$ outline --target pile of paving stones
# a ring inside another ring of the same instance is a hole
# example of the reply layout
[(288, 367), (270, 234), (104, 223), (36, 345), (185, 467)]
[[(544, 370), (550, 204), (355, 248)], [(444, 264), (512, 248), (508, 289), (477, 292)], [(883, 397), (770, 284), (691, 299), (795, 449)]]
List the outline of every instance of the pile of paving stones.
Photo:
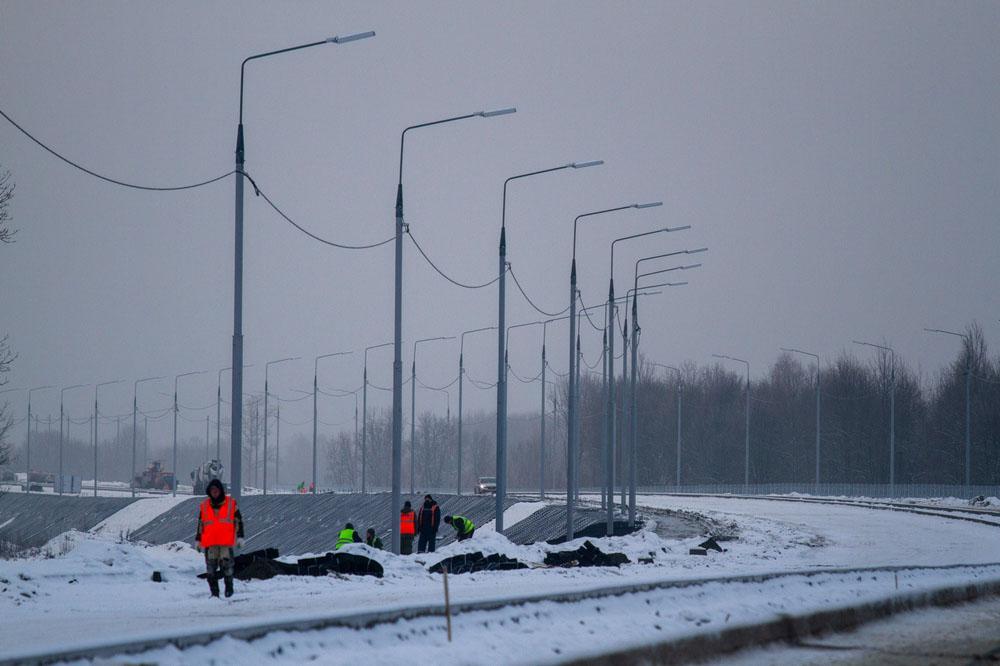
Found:
[(478, 552), (462, 554), (441, 560), (427, 569), (431, 573), (442, 573), (443, 569), (447, 568), (448, 573), (458, 574), (485, 571), (500, 571), (530, 568), (525, 564), (501, 554), (492, 554), (485, 557), (482, 552)]
[(551, 552), (545, 556), (544, 564), (551, 566), (566, 567), (617, 566), (631, 562), (624, 553), (605, 553), (595, 546), (588, 539), (578, 550)]

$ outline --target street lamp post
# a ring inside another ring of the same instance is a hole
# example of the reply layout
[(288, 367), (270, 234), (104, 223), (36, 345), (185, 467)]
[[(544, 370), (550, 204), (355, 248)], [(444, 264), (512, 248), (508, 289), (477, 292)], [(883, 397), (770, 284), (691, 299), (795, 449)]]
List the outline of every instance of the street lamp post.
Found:
[[(627, 374), (624, 370), (626, 366), (626, 353), (629, 341), (627, 336), (631, 333), (632, 371), (630, 387), (627, 397), (623, 389), (623, 400), (627, 400), (629, 415), (625, 420), (624, 430), (628, 432), (629, 458), (629, 527), (633, 528), (635, 523), (637, 484), (637, 415), (636, 394), (639, 328), (637, 317), (638, 279), (679, 270), (687, 270), (701, 267), (700, 263), (673, 267), (639, 274), (639, 267), (643, 262), (683, 254), (687, 255), (705, 252), (708, 248), (703, 247), (644, 257), (635, 262), (634, 277), (634, 287), (626, 293), (626, 305), (630, 295), (632, 299), (632, 326), (629, 332), (627, 315), (623, 329), (623, 382), (627, 380)], [(673, 283), (667, 282), (649, 287), (680, 286), (688, 284), (684, 282)]]
[[(568, 432), (567, 448), (568, 452), (567, 469), (568, 480), (567, 499), (567, 537), (572, 538), (574, 517), (573, 512), (575, 496), (575, 469), (576, 451), (578, 447), (574, 425), (577, 419), (578, 406), (576, 396), (578, 370), (576, 366), (576, 351), (574, 347), (577, 339), (576, 312), (577, 284), (576, 255), (577, 225), (582, 218), (634, 208), (641, 209), (661, 206), (663, 202), (637, 203), (589, 212), (576, 216), (573, 227), (573, 244), (570, 281), (569, 379), (567, 412)], [(602, 476), (604, 480), (603, 485), (607, 483), (607, 458), (606, 451), (602, 457), (602, 463), (605, 467), (605, 472)], [(607, 414), (602, 420), (604, 439), (607, 427)], [(607, 376), (607, 358), (605, 354), (605, 380)], [(602, 489), (602, 499), (605, 494)]]
[(94, 496), (97, 497), (98, 474), (97, 476), (98, 452), (98, 422), (99, 418), (98, 405), (98, 389), (102, 386), (120, 383), (124, 380), (115, 380), (97, 384), (95, 387), (94, 428), (93, 426), (94, 442)]
[(85, 384), (79, 384), (60, 389), (60, 429), (59, 452), (59, 494), (61, 495), (65, 484), (63, 478), (64, 474), (63, 463), (63, 445), (64, 397), (65, 391), (86, 386), (89, 386)]
[(462, 460), (462, 438), (463, 434), (462, 427), (463, 399), (464, 357), (464, 339), (465, 335), (495, 329), (495, 326), (490, 326), (464, 331), (460, 337), (460, 344), (458, 402), (457, 446), (457, 461), (456, 465), (457, 471), (456, 494), (461, 496)]
[(56, 387), (53, 385), (47, 385), (45, 386), (32, 388), (28, 390), (28, 403), (27, 407), (28, 411), (28, 415), (27, 420), (28, 428), (26, 444), (26, 464), (27, 468), (26, 473), (26, 492), (30, 493), (30, 454), (31, 432), (31, 395), (33, 391), (47, 389)]
[(242, 321), (243, 257), (243, 193), (244, 163), (245, 159), (243, 129), (243, 99), (245, 67), (249, 61), (279, 54), (286, 53), (329, 43), (342, 44), (374, 36), (374, 31), (340, 37), (332, 37), (324, 40), (258, 54), (245, 58), (241, 64), (240, 83), (239, 116), (235, 156), (235, 244), (234, 287), (234, 327), (232, 347), (232, 361), (233, 375), (232, 379), (231, 450), (231, 474), (230, 495), (238, 502), (241, 493), (242, 475), (241, 465), (242, 433), (243, 344)]
[(573, 163), (520, 174), (507, 178), (504, 183), (502, 202), (502, 221), (500, 235), (498, 277), (499, 281), (498, 300), (498, 319), (497, 394), (496, 499), (495, 526), (498, 533), (503, 533), (503, 517), (506, 489), (506, 415), (507, 401), (505, 333), (505, 277), (507, 268), (506, 255), (506, 234), (505, 219), (507, 186), (513, 180), (535, 176), (570, 168), (577, 169), (604, 164), (603, 159), (585, 162)]
[[(179, 411), (178, 400), (178, 380), (182, 377), (203, 374), (209, 371), (197, 371), (180, 374), (175, 376), (173, 400), (173, 465), (172, 467), (174, 475), (172, 485), (172, 496), (176, 497), (179, 474), (177, 458), (177, 420)], [(231, 486), (230, 493), (232, 495), (233, 489)]]
[[(606, 394), (609, 370), (608, 347), (608, 332), (606, 327), (597, 329), (603, 333), (602, 348), (602, 442), (602, 510), (606, 510), (609, 504), (613, 506), (613, 487), (609, 490), (606, 484), (608, 475), (604, 473), (605, 466), (608, 462), (607, 424), (608, 420)], [(573, 374), (576, 385), (574, 400), (579, 396), (580, 359), (581, 355), (579, 328), (581, 317), (588, 311), (600, 308), (607, 308), (607, 304), (603, 302), (599, 304), (581, 307), (572, 317), (577, 333), (575, 343), (575, 352), (572, 357), (574, 368)], [(568, 421), (568, 429), (578, 433), (579, 423), (579, 415), (575, 414), (574, 418)], [(572, 468), (575, 473), (575, 461)], [(569, 431), (566, 438), (568, 443), (569, 437)], [(611, 474), (612, 478), (614, 474), (613, 468)]]
[(972, 349), (972, 343), (970, 335), (953, 332), (946, 330), (925, 328), (924, 331), (950, 335), (963, 338), (966, 344), (966, 362), (965, 366), (966, 386), (966, 404), (965, 453), (965, 484), (967, 492), (969, 491), (971, 482), (971, 415), (970, 400)]
[(613, 490), (614, 486), (613, 469), (613, 463), (616, 452), (616, 412), (614, 368), (614, 334), (616, 329), (615, 320), (616, 310), (614, 292), (614, 251), (617, 243), (664, 232), (671, 232), (689, 229), (691, 225), (683, 225), (676, 227), (668, 227), (622, 237), (612, 240), (610, 253), (611, 257), (610, 263), (609, 292), (606, 311), (606, 327), (608, 342), (608, 381), (606, 401), (607, 405), (607, 439), (608, 443), (607, 452), (609, 459), (605, 465), (605, 471), (609, 493), (609, 499), (607, 509), (607, 536), (613, 536)]
[[(231, 370), (231, 366), (218, 370), (217, 401), (217, 434), (216, 459), (221, 462), (221, 377), (222, 373), (228, 370)], [(253, 367), (253, 364), (243, 365), (244, 370), (246, 368)], [(230, 470), (232, 476), (233, 469)], [(233, 465), (232, 460), (231, 462), (231, 468)], [(231, 429), (231, 438), (232, 436), (232, 427)], [(232, 493), (232, 488), (229, 489)]]
[(410, 450), (411, 454), (410, 477), (410, 492), (412, 495), (415, 491), (415, 480), (414, 476), (415, 468), (415, 425), (417, 417), (415, 407), (415, 394), (416, 376), (415, 372), (417, 347), (419, 343), (424, 342), (440, 340), (448, 340), (455, 339), (453, 335), (446, 337), (435, 337), (418, 340), (414, 342), (411, 370), (411, 427)]
[(392, 483), (391, 505), (388, 509), (389, 523), (392, 527), (392, 552), (399, 555), (400, 541), (397, 513), (400, 509), (402, 466), (402, 281), (402, 236), (404, 227), (403, 187), (402, 182), (404, 149), (406, 132), (413, 129), (423, 128), (475, 117), (492, 117), (516, 112), (515, 107), (491, 111), (482, 111), (407, 127), (401, 134), (399, 177), (396, 202), (394, 296), (394, 332), (393, 391), (392, 424), (393, 422)]
[(749, 437), (750, 415), (750, 367), (748, 361), (725, 355), (711, 354), (716, 358), (721, 358), (744, 363), (747, 369), (746, 382), (746, 416), (745, 439), (745, 468), (744, 491), (746, 495), (749, 491), (749, 450), (750, 442)]
[[(318, 454), (317, 433), (318, 435), (318, 411), (317, 404), (318, 382), (318, 361), (323, 358), (352, 354), (351, 350), (317, 356), (314, 361), (313, 413), (312, 469), (312, 493), (315, 494), (318, 484), (317, 474)], [(362, 484), (364, 477), (364, 473), (362, 476)]]
[(367, 451), (366, 447), (367, 441), (367, 388), (368, 384), (367, 361), (367, 354), (369, 350), (391, 345), (394, 343), (390, 342), (377, 345), (366, 347), (364, 351), (363, 388), (362, 415), (362, 482), (361, 486), (363, 495), (367, 492), (366, 480), (367, 474)]
[[(636, 385), (637, 387), (638, 344), (641, 330), (638, 324), (638, 293), (637, 280), (643, 276), (637, 274), (635, 287), (626, 293), (626, 303), (628, 298), (632, 297), (631, 360), (632, 368), (628, 403), (630, 415), (627, 422), (629, 434), (629, 528), (635, 528), (637, 502), (637, 447), (638, 419)], [(683, 286), (688, 282), (668, 282), (656, 285), (652, 285), (645, 288)], [(695, 265), (675, 267), (679, 270), (690, 269), (701, 265)], [(629, 328), (626, 320), (625, 329)], [(667, 271), (655, 271), (658, 273)]]
[[(136, 440), (137, 418), (137, 388), (139, 384), (149, 381), (163, 379), (166, 377), (160, 376), (150, 377), (137, 380), (134, 383), (133, 408), (132, 431), (132, 462), (130, 478), (131, 495), (135, 498), (135, 482), (136, 460)], [(206, 435), (206, 443), (207, 441), (207, 433)]]
[(678, 377), (677, 400), (677, 416), (676, 461), (676, 479), (675, 484), (679, 492), (681, 482), (681, 419), (682, 413), (681, 408), (682, 396), (682, 374), (681, 370), (673, 366), (656, 363), (652, 363), (652, 365), (675, 371)]
[(894, 405), (895, 383), (896, 357), (894, 350), (887, 346), (854, 340), (855, 344), (873, 347), (888, 352), (891, 358), (890, 381), (890, 446), (889, 469), (890, 498), (895, 496), (894, 482), (895, 454), (895, 438), (894, 434), (895, 430), (895, 410)]
[(782, 346), (781, 350), (787, 352), (811, 356), (816, 360), (816, 378), (815, 383), (816, 405), (815, 434), (815, 473), (814, 490), (815, 494), (819, 495), (821, 459), (820, 421), (821, 411), (820, 366), (820, 359), (818, 355), (813, 353), (792, 348), (783, 348)]
[(267, 495), (267, 472), (268, 460), (267, 456), (268, 446), (268, 420), (269, 416), (268, 409), (268, 396), (269, 392), (268, 381), (268, 374), (269, 366), (273, 364), (300, 359), (302, 357), (289, 357), (265, 363), (265, 383), (264, 406), (264, 419), (263, 424), (264, 428), (263, 465), (263, 494)]

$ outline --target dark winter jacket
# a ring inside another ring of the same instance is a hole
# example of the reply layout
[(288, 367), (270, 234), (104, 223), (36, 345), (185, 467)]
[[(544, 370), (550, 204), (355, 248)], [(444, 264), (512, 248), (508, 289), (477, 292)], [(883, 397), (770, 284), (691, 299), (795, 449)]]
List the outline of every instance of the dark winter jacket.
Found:
[[(217, 479), (212, 479), (206, 487), (206, 494), (209, 498), (212, 506), (216, 511), (221, 507), (226, 498), (225, 489), (221, 481)], [(236, 525), (236, 532), (237, 538), (244, 538), (244, 529), (242, 517), (238, 507), (237, 508), (234, 517)], [(199, 510), (199, 517), (196, 535), (196, 543), (200, 543), (201, 536), (204, 526), (201, 519), (201, 515)], [(212, 501), (210, 491), (212, 487), (218, 487), (221, 492), (217, 501)]]
[(439, 506), (434, 500), (429, 501), (425, 501), (417, 513), (417, 533), (427, 536), (436, 535), (441, 523), (441, 514)]
[(370, 546), (379, 550), (383, 549), (383, 543), (381, 539), (377, 536), (373, 536), (373, 537), (365, 539), (365, 543)]

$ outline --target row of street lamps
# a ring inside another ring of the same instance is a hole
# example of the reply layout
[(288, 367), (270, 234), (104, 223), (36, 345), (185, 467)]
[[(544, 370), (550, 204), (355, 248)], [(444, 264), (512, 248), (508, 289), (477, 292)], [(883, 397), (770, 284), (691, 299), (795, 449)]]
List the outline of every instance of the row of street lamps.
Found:
[[(236, 148), (235, 221), (234, 320), (232, 354), (233, 379), (232, 384), (232, 493), (238, 501), (242, 484), (240, 456), (241, 450), (243, 341), (242, 320), (243, 250), (243, 187), (245, 154), (243, 124), (243, 95), (246, 63), (253, 60), (330, 43), (342, 44), (374, 36), (373, 31), (338, 37), (258, 54), (246, 58), (241, 65), (239, 113)], [(493, 111), (482, 111), (410, 126), (401, 133), (399, 174), (396, 201), (394, 318), (393, 401), (392, 497), (388, 512), (390, 524), (395, 525), (395, 513), (400, 505), (402, 448), (402, 238), (405, 227), (403, 200), (403, 158), (406, 133), (412, 130), (445, 124), (475, 117), (485, 118), (514, 113), (516, 109), (507, 108)], [(601, 159), (589, 162), (573, 163), (512, 176), (505, 181), (499, 251), (499, 285), (497, 377), (497, 472), (496, 529), (502, 531), (506, 481), (506, 452), (505, 305), (506, 243), (505, 209), (507, 185), (511, 180), (534, 176), (569, 168), (577, 169), (602, 164)], [(577, 407), (574, 341), (575, 331), (571, 331), (569, 344), (571, 364), (570, 417), (570, 452), (568, 458), (568, 489), (567, 534), (572, 539), (573, 505), (575, 494), (575, 457), (577, 438), (573, 423)], [(574, 221), (574, 259), (571, 274), (571, 322), (575, 322), (575, 248), (576, 226)], [(392, 530), (392, 551), (399, 552), (400, 541), (398, 529)], [(642, 208), (656, 204), (634, 204), (627, 207)], [(590, 215), (626, 207), (584, 214)], [(609, 301), (609, 310), (614, 302), (613, 294)], [(367, 394), (367, 372), (364, 387)], [(265, 386), (265, 404), (268, 391)]]

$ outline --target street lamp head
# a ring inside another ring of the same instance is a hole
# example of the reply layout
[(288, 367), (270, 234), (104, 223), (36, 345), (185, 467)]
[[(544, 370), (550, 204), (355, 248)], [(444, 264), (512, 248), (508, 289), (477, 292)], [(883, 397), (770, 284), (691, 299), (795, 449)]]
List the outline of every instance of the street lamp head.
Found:
[(376, 36), (374, 31), (366, 31), (368, 32), (359, 33), (346, 36), (336, 36), (325, 39), (326, 43), (332, 43), (341, 44)]
[(658, 202), (638, 203), (634, 204), (635, 209), (640, 209), (653, 207), (662, 206), (662, 201), (656, 201)]
[(579, 169), (594, 166), (601, 165), (605, 164), (603, 160), (592, 160), (594, 161), (580, 162), (575, 162), (568, 165), (570, 168)]
[(690, 229), (692, 225), (681, 225), (683, 226), (671, 227), (665, 228), (664, 231), (668, 232), (672, 232)]
[(516, 113), (516, 107), (511, 107), (497, 110), (485, 111), (480, 111), (474, 114), (485, 118), (503, 115)]
[(687, 254), (691, 254), (704, 252), (708, 251), (708, 247), (701, 247), (703, 248), (699, 248), (691, 250), (685, 250), (684, 253)]

